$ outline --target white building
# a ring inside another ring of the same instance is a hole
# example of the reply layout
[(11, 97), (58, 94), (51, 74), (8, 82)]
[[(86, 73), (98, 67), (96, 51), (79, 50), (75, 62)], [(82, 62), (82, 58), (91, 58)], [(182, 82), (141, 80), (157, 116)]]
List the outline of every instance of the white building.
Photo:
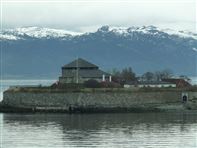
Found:
[(174, 87), (172, 88), (176, 87), (176, 84), (168, 82), (160, 81), (143, 81), (145, 82), (141, 81), (143, 82), (129, 82), (124, 84), (124, 88), (136, 88), (134, 87), (142, 88), (146, 87), (157, 88), (163, 88), (163, 87), (165, 88), (170, 87)]

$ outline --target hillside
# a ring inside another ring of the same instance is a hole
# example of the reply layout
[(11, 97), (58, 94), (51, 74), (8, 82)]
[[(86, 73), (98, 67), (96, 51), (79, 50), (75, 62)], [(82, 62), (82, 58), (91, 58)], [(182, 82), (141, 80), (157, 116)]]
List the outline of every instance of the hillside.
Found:
[(57, 78), (61, 71), (61, 66), (72, 60), (78, 56), (86, 59), (100, 66), (102, 69), (107, 70), (114, 68), (122, 68), (130, 65), (137, 74), (141, 74), (147, 71), (153, 71), (165, 69), (167, 68), (173, 70), (174, 74), (181, 75), (195, 76), (197, 71), (196, 69), (197, 41), (197, 34), (184, 31), (176, 31), (168, 29), (160, 29), (154, 26), (134, 27), (127, 28), (104, 26), (93, 32), (83, 33), (69, 32), (71, 31), (34, 27), (28, 27), (12, 29), (6, 29), (0, 32), (0, 41), (2, 45), (2, 72), (4, 78)]

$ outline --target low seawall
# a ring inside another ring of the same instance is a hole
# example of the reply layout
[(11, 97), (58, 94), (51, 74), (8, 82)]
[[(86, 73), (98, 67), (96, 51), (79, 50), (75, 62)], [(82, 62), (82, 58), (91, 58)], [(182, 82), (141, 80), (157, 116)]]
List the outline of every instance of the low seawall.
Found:
[[(139, 110), (137, 109), (146, 110), (155, 110), (163, 107), (170, 104), (179, 104), (179, 106), (182, 106), (182, 97), (183, 91), (164, 91), (158, 92), (160, 91), (154, 92), (155, 91), (145, 92), (138, 91), (130, 92), (35, 92), (23, 92), (5, 91), (4, 94), (3, 103), (2, 101), (3, 106), (8, 106), (12, 108), (29, 109), (33, 111), (39, 111), (48, 110), (68, 112), (81, 111), (121, 111), (121, 110), (126, 111)], [(188, 96), (188, 101), (192, 100), (197, 97), (197, 92), (187, 92)]]

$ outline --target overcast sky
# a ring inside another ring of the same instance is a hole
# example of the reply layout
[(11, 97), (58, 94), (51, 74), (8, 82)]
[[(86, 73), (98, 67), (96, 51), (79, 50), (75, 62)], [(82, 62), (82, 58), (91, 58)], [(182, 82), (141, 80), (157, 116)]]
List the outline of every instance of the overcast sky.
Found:
[(12, 28), (24, 26), (37, 26), (44, 27), (57, 28), (75, 31), (88, 31), (93, 30), (97, 27), (104, 25), (120, 26), (127, 27), (134, 26), (153, 25), (158, 26), (164, 28), (172, 28), (178, 30), (186, 30), (195, 31), (196, 27), (196, 9), (197, 7), (196, 0), (84, 0), (86, 1), (80, 0), (63, 0), (59, 1), (49, 0), (6, 0), (1, 1), (2, 9), (2, 17), (3, 28)]

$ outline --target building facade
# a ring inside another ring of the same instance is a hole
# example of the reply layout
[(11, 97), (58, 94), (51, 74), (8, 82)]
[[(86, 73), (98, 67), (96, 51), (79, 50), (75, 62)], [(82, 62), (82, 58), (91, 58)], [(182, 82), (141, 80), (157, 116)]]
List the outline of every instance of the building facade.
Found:
[(175, 85), (179, 88), (190, 87), (192, 86), (186, 79), (180, 78), (165, 78), (167, 79), (162, 79), (162, 80), (167, 82), (177, 84)]
[(107, 73), (101, 70), (100, 70), (98, 66), (91, 63), (81, 58), (79, 58), (73, 61), (68, 64), (64, 65), (62, 68), (62, 75), (63, 76), (59, 77), (59, 83), (83, 83), (88, 80), (93, 79), (99, 81), (99, 82), (104, 81), (111, 81), (111, 77), (110, 74)]
[(173, 87), (173, 88), (177, 86), (175, 85), (177, 84), (168, 82), (160, 81), (143, 81), (141, 82), (132, 82), (124, 84), (124, 88), (136, 88), (134, 87), (142, 88), (146, 87), (157, 88), (162, 88)]

